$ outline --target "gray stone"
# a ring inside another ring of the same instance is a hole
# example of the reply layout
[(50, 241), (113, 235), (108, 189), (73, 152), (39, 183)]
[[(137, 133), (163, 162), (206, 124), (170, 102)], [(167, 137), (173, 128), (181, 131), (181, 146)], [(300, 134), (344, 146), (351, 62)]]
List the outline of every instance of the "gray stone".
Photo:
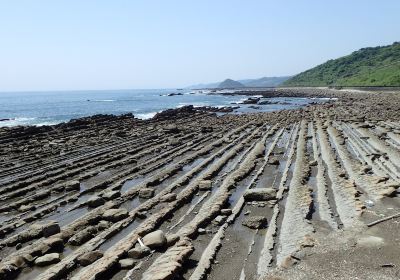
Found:
[(252, 229), (259, 229), (264, 228), (267, 226), (268, 222), (267, 218), (263, 216), (253, 216), (255, 217), (250, 217), (244, 220), (243, 219), (242, 225), (248, 227)]
[(92, 251), (83, 255), (78, 258), (78, 263), (82, 266), (87, 266), (91, 264), (102, 257), (103, 255), (103, 253), (99, 251)]
[(228, 209), (230, 208), (226, 209), (221, 209), (221, 214), (223, 215), (227, 215), (225, 216), (230, 215), (232, 214), (232, 209)]
[(128, 255), (131, 259), (132, 258), (138, 259), (148, 255), (151, 253), (151, 249), (149, 247), (145, 246), (141, 246), (140, 244), (136, 244), (136, 246), (132, 249), (128, 251)]
[(254, 189), (251, 189), (244, 192), (243, 196), (246, 201), (264, 201), (271, 200), (276, 198), (276, 190), (272, 188), (258, 188)]
[(107, 221), (114, 222), (116, 222), (128, 217), (128, 212), (126, 209), (122, 208), (118, 209), (110, 209), (106, 210), (103, 214), (103, 219)]
[(105, 193), (101, 196), (106, 200), (111, 200), (121, 196), (121, 195), (120, 191), (109, 191)]
[(47, 254), (41, 257), (39, 257), (35, 260), (35, 264), (38, 266), (45, 266), (56, 263), (60, 261), (60, 255), (57, 253), (49, 253), (51, 254)]
[(154, 189), (150, 188), (141, 188), (143, 189), (139, 190), (139, 197), (142, 198), (152, 198), (154, 195), (154, 191), (155, 193)]
[(160, 199), (161, 201), (162, 202), (171, 202), (175, 200), (176, 200), (176, 194), (174, 193), (170, 193), (165, 195)]
[(47, 224), (43, 225), (42, 232), (44, 237), (48, 237), (58, 233), (60, 232), (60, 227), (58, 223), (54, 221), (52, 221)]
[(226, 220), (226, 216), (218, 215), (214, 220), (213, 222), (218, 225), (220, 225)]
[(119, 261), (119, 265), (121, 269), (128, 269), (132, 268), (136, 265), (137, 261), (131, 258), (125, 258), (127, 259), (122, 259)]
[(211, 189), (212, 187), (212, 181), (210, 180), (204, 180), (200, 182), (199, 185), (199, 190), (202, 191), (206, 191)]
[(100, 206), (104, 204), (105, 202), (106, 201), (102, 198), (98, 196), (94, 196), (90, 198), (89, 199), (87, 202), (88, 206), (92, 208), (95, 208)]
[(165, 236), (165, 235), (162, 230), (158, 230), (153, 232), (152, 232), (144, 236), (142, 240), (144, 245), (145, 245), (152, 249), (162, 247), (167, 244), (167, 240)]
[(268, 164), (271, 165), (279, 165), (280, 163), (279, 164), (279, 159), (278, 159), (274, 157), (272, 159), (271, 157), (268, 161)]
[(68, 182), (65, 186), (65, 190), (68, 191), (76, 190), (80, 190), (80, 182), (75, 180)]
[(89, 226), (73, 235), (68, 241), (68, 243), (75, 246), (80, 245), (84, 243), (94, 237), (94, 236), (97, 231), (95, 227), (91, 226)]

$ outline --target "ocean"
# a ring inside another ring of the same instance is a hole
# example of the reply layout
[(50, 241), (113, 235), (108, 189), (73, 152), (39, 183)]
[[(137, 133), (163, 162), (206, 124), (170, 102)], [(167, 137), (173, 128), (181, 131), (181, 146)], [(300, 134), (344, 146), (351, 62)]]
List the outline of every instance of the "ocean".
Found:
[[(231, 104), (247, 99), (249, 96), (233, 95), (222, 95), (214, 94), (210, 95), (208, 91), (192, 90), (183, 90), (163, 89), (147, 90), (121, 90), (75, 91), (33, 92), (7, 92), (0, 93), (0, 119), (10, 119), (0, 121), (0, 126), (35, 125), (50, 125), (68, 121), (72, 119), (98, 114), (113, 114), (118, 115), (128, 113), (133, 113), (137, 118), (146, 119), (153, 117), (156, 113), (168, 109), (181, 107), (186, 105), (203, 106), (234, 106)], [(270, 98), (269, 101), (281, 103), (279, 104), (273, 104), (263, 105), (257, 110), (250, 107), (252, 105), (240, 105), (240, 108), (234, 112), (239, 113), (282, 110), (283, 109), (294, 109), (319, 100), (304, 98)], [(172, 93), (179, 93), (183, 95), (167, 96)]]

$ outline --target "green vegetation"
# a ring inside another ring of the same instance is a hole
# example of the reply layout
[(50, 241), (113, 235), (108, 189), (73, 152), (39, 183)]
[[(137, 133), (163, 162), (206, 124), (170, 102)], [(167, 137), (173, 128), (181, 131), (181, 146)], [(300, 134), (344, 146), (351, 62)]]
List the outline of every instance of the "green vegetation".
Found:
[(388, 46), (364, 48), (354, 52), (350, 55), (333, 60), (330, 60), (325, 63), (308, 70), (297, 75), (283, 83), (282, 86), (400, 86), (400, 42)]

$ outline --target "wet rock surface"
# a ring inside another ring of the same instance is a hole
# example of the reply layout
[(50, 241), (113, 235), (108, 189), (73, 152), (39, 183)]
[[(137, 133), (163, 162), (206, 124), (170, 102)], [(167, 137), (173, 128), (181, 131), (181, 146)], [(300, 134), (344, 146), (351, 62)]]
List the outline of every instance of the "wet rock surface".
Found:
[[(140, 120), (129, 114), (119, 116), (97, 115), (52, 126), (0, 128), (0, 279), (205, 279), (304, 279), (312, 279), (316, 275), (322, 279), (399, 279), (398, 217), (388, 218), (400, 212), (399, 190), (400, 182), (400, 92), (370, 92), (315, 88), (281, 89), (243, 91), (252, 105), (261, 106), (270, 102), (268, 98), (277, 96), (326, 97), (328, 102), (311, 104), (298, 109), (275, 112), (237, 115), (225, 113), (235, 109), (187, 106), (159, 113), (153, 119)], [(366, 225), (380, 219), (385, 220), (371, 226)]]

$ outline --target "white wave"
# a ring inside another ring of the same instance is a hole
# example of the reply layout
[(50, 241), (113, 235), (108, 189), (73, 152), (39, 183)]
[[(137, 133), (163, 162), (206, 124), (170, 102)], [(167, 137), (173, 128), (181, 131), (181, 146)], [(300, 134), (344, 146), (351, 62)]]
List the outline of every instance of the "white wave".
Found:
[(158, 113), (156, 112), (148, 112), (150, 113), (135, 114), (135, 118), (136, 117), (143, 120), (150, 119), (156, 115)]
[(8, 127), (21, 125), (25, 125), (32, 124), (32, 122), (37, 118), (31, 117), (17, 117), (6, 121), (1, 121), (0, 123), (0, 127)]
[(92, 100), (95, 102), (114, 102), (117, 100), (107, 99), (104, 99), (100, 100)]
[(47, 126), (59, 124), (61, 122), (59, 121), (46, 121), (48, 122), (43, 122), (35, 124), (33, 125), (38, 126), (42, 126), (49, 125)]

